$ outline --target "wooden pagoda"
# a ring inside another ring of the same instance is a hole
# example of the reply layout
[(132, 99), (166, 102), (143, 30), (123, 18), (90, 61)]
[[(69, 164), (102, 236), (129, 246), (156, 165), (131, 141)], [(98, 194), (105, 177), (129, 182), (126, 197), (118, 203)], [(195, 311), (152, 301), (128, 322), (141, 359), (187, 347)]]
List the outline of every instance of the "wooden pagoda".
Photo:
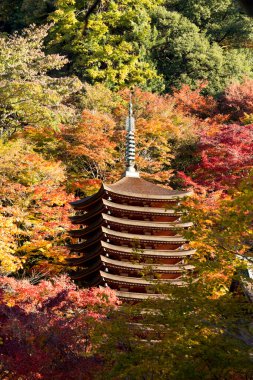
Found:
[(108, 286), (116, 291), (119, 298), (127, 300), (137, 300), (156, 296), (153, 285), (155, 281), (168, 282), (182, 286), (186, 272), (193, 269), (192, 265), (187, 265), (188, 258), (195, 252), (184, 247), (188, 242), (182, 235), (182, 231), (190, 227), (191, 223), (181, 223), (181, 213), (173, 209), (179, 204), (181, 199), (191, 194), (191, 192), (170, 190), (151, 183), (139, 177), (139, 173), (135, 169), (134, 119), (131, 105), (127, 122), (127, 148), (126, 157), (127, 167), (124, 177), (113, 185), (103, 184), (98, 192), (93, 195), (71, 203), (77, 215), (71, 217), (72, 223), (79, 227), (69, 232), (76, 242), (70, 246), (71, 251), (76, 255), (69, 260), (70, 264), (80, 269), (71, 277), (85, 286)]

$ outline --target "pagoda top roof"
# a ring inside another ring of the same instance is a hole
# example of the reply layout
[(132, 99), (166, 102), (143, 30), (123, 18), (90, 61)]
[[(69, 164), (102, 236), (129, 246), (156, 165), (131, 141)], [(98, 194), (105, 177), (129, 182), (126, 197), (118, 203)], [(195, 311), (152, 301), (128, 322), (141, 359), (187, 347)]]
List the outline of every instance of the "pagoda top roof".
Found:
[(94, 194), (78, 200), (69, 203), (76, 209), (82, 209), (88, 207), (102, 199), (105, 192), (113, 194), (120, 197), (133, 198), (152, 200), (167, 201), (175, 200), (194, 194), (191, 190), (187, 191), (183, 191), (173, 190), (169, 189), (145, 180), (141, 178), (129, 177), (123, 177), (122, 179), (113, 184), (107, 184), (103, 183), (100, 189)]
[(172, 190), (147, 181), (142, 178), (130, 177), (124, 177), (113, 184), (102, 184), (105, 190), (113, 193), (125, 196), (152, 199), (157, 199), (162, 200), (160, 199), (168, 200), (174, 198), (176, 199), (179, 198), (191, 195), (193, 191), (182, 191)]

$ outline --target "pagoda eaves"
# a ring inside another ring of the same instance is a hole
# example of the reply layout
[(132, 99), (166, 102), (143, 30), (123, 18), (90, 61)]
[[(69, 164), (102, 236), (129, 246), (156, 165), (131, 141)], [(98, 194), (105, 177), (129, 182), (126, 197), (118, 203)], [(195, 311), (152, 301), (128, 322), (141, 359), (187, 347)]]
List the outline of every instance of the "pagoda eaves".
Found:
[[(70, 246), (71, 251), (77, 254), (69, 260), (69, 264), (78, 267), (78, 271), (72, 277), (85, 286), (108, 286), (115, 290), (121, 299), (145, 299), (149, 296), (156, 297), (151, 285), (159, 281), (183, 286), (184, 282), (184, 277), (187, 272), (194, 269), (192, 265), (187, 264), (187, 258), (191, 257), (195, 251), (184, 246), (189, 242), (180, 233), (191, 226), (191, 222), (183, 223), (180, 219), (182, 214), (175, 209), (183, 196), (188, 196), (189, 192), (177, 192), (151, 184), (152, 189), (156, 188), (156, 193), (147, 192), (150, 183), (140, 178), (133, 178), (125, 177), (112, 186), (102, 185), (100, 189), (95, 195), (76, 202), (72, 202), (73, 207), (80, 215), (71, 218), (75, 224), (80, 224), (81, 228), (70, 232), (73, 238), (78, 239), (77, 243)], [(144, 278), (142, 273), (149, 269), (153, 274), (153, 280)], [(121, 190), (123, 185), (127, 190), (129, 181), (131, 186), (131, 192)], [(108, 189), (113, 187), (113, 192)]]

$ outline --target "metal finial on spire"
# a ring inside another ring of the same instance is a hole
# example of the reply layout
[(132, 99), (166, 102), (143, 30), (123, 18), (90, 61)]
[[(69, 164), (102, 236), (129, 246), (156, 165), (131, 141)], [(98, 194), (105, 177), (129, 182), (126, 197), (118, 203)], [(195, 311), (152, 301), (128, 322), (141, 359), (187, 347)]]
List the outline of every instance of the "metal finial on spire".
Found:
[(126, 169), (125, 176), (128, 177), (139, 177), (139, 173), (136, 171), (135, 166), (135, 135), (134, 137), (135, 129), (135, 120), (133, 116), (132, 94), (130, 92), (129, 113), (129, 114), (126, 120), (126, 129), (127, 133), (126, 144)]

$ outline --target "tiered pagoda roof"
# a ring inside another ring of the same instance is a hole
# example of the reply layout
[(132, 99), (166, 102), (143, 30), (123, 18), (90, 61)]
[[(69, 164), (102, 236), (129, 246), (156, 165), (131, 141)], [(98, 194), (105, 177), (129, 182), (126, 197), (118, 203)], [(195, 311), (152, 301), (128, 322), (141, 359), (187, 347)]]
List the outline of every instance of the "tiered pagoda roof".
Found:
[(161, 187), (140, 178), (134, 167), (134, 120), (131, 113), (127, 121), (128, 128), (127, 169), (124, 177), (113, 185), (103, 184), (98, 192), (93, 195), (71, 203), (77, 214), (71, 218), (73, 224), (78, 225), (78, 229), (74, 229), (69, 233), (77, 243), (71, 245), (70, 249), (74, 254), (68, 263), (80, 269), (71, 277), (86, 286), (108, 286), (116, 291), (117, 295), (122, 299), (131, 300), (145, 299), (149, 297), (159, 297), (155, 293), (152, 286), (157, 281), (180, 285), (184, 285), (184, 277), (187, 271), (193, 271), (193, 266), (187, 264), (187, 258), (194, 254), (194, 250), (187, 249), (187, 241), (182, 234), (182, 231), (190, 227), (191, 223), (181, 222), (181, 213), (176, 210), (182, 198), (191, 195), (191, 191), (176, 191)]

